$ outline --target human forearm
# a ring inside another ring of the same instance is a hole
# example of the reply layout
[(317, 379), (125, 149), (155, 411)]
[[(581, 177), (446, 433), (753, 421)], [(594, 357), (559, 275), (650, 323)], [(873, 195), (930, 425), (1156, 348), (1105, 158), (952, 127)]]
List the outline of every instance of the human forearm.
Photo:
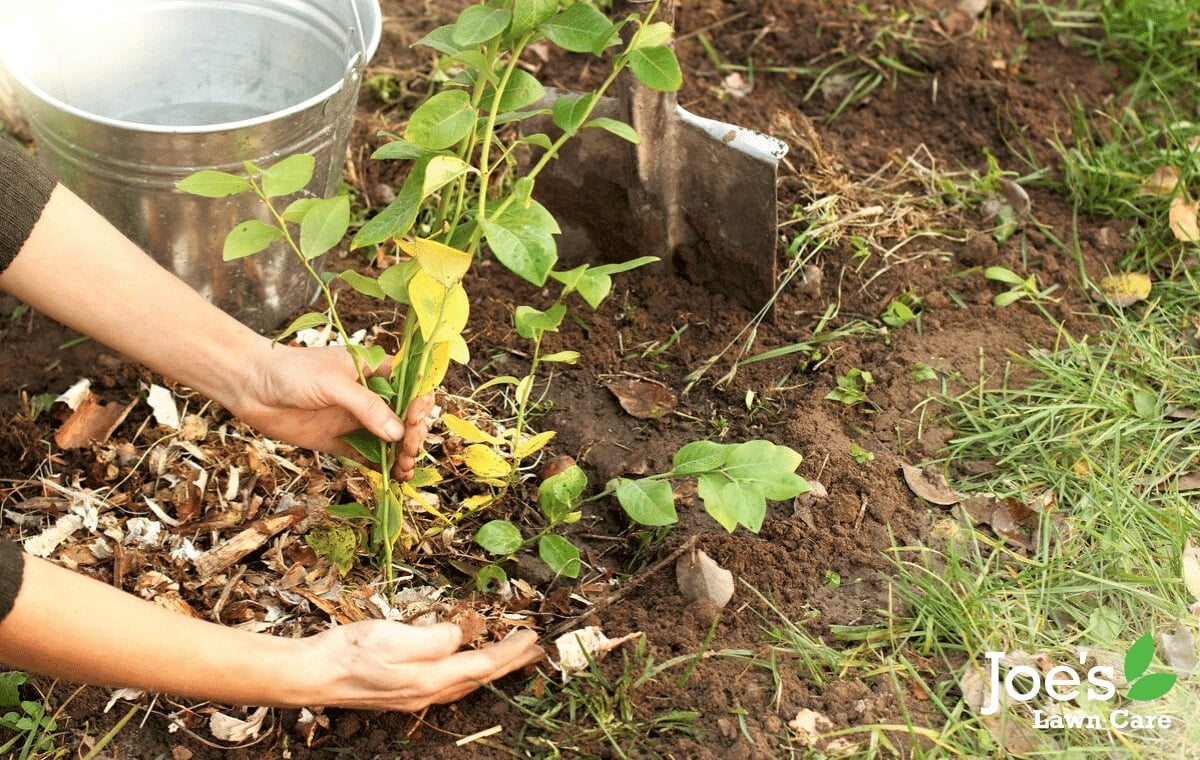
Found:
[(180, 615), (42, 560), (26, 557), (24, 582), (11, 613), (0, 625), (0, 663), (78, 682), (138, 688), (227, 703), (293, 706), (320, 704), (318, 683), (329, 679), (309, 657), (310, 642), (248, 633)]
[(245, 382), (245, 371), (260, 353), (271, 350), (269, 341), (210, 304), (206, 299), (152, 260), (86, 204), (60, 185), (56, 189), (20, 252), (0, 277), (0, 287), (46, 314), (94, 338), (166, 376), (180, 381), (227, 405), (236, 405)]

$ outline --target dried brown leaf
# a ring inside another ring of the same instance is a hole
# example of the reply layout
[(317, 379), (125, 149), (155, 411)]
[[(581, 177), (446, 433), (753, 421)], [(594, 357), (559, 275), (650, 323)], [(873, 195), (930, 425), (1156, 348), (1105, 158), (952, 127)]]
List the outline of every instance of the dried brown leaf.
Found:
[(1200, 203), (1188, 200), (1183, 194), (1174, 197), (1171, 204), (1169, 216), (1171, 231), (1178, 240), (1189, 242), (1200, 241), (1200, 226), (1197, 219), (1198, 210)]
[(948, 506), (958, 503), (961, 499), (949, 486), (942, 474), (934, 468), (921, 469), (907, 463), (901, 464), (905, 482), (915, 495), (933, 504)]
[(1194, 599), (1200, 600), (1200, 548), (1196, 547), (1188, 538), (1182, 554), (1182, 578), (1188, 591)]
[(558, 667), (562, 673), (565, 682), (573, 674), (588, 668), (590, 662), (597, 661), (618, 646), (644, 634), (638, 631), (616, 639), (609, 639), (599, 627), (587, 626), (559, 636), (554, 642), (559, 656)]
[(681, 556), (675, 566), (677, 584), (684, 598), (693, 601), (708, 599), (718, 607), (725, 607), (733, 596), (735, 585), (732, 572), (721, 567), (703, 551), (697, 549)]
[(999, 181), (1001, 192), (1007, 202), (1012, 208), (1017, 217), (1022, 218), (1028, 216), (1031, 211), (1031, 200), (1026, 190), (1019, 184), (1011, 179), (1002, 177)]
[(1174, 166), (1166, 165), (1157, 168), (1141, 185), (1139, 193), (1145, 195), (1158, 195), (1165, 196), (1173, 194), (1179, 185), (1181, 177), (1181, 171)]
[(667, 387), (651, 381), (634, 378), (616, 378), (606, 382), (605, 387), (614, 394), (623, 409), (629, 414), (639, 419), (651, 419), (661, 417), (673, 411), (677, 403), (676, 395)]
[(1160, 653), (1164, 662), (1180, 676), (1184, 678), (1190, 677), (1200, 663), (1197, 658), (1195, 638), (1190, 628), (1186, 625), (1179, 625), (1173, 633), (1164, 632), (1159, 635)]
[(125, 419), (136, 404), (136, 400), (124, 406), (116, 403), (102, 403), (90, 393), (82, 399), (77, 407), (55, 434), (55, 443), (62, 449), (82, 448), (93, 442), (106, 442), (114, 431)]

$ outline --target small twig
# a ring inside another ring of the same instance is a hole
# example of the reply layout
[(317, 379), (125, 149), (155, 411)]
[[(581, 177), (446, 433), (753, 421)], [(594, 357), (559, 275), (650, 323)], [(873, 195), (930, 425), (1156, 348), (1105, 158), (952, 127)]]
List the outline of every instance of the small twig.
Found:
[(545, 636), (556, 637), (566, 632), (575, 626), (581, 618), (600, 613), (624, 599), (629, 593), (650, 578), (675, 561), (682, 555), (694, 548), (703, 534), (695, 534), (665, 557), (649, 567), (644, 569), (622, 586), (619, 590), (599, 601), (587, 610), (564, 621), (547, 632)]
[(478, 740), (501, 732), (503, 729), (502, 725), (498, 724), (457, 740), (454, 745), (461, 747), (474, 742)]
[(221, 623), (220, 615), (231, 594), (233, 587), (240, 581), (246, 570), (246, 565), (238, 565), (238, 569), (226, 584), (215, 603), (211, 612), (211, 617), (213, 621), (219, 624)]

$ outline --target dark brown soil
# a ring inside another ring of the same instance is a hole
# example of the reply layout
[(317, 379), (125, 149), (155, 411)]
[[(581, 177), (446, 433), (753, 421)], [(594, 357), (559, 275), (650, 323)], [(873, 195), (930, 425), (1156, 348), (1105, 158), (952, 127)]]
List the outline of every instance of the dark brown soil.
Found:
[[(920, 361), (935, 368), (954, 392), (1000, 370), (1011, 353), (1054, 342), (1056, 328), (1024, 302), (1002, 309), (990, 305), (999, 288), (969, 268), (1000, 264), (1063, 284), (1049, 310), (1075, 333), (1086, 332), (1086, 298), (1073, 283), (1077, 267), (1038, 230), (1028, 229), (997, 245), (980, 213), (968, 209), (953, 221), (916, 211), (905, 221), (859, 229), (895, 251), (860, 261), (849, 234), (817, 257), (805, 283), (798, 280), (779, 297), (775, 322), (759, 328), (755, 351), (807, 341), (828, 305), (838, 302), (837, 325), (858, 317), (875, 323), (891, 299), (908, 290), (925, 301), (919, 324), (827, 345), (816, 367), (801, 365), (800, 355), (744, 366), (725, 388), (711, 383), (730, 368), (723, 360), (679, 402), (678, 414), (647, 421), (627, 416), (601, 382), (609, 375), (634, 374), (682, 391), (685, 376), (722, 349), (754, 315), (660, 267), (622, 275), (609, 301), (595, 314), (583, 307), (549, 346), (583, 351), (579, 365), (556, 370), (540, 427), (559, 431), (554, 448), (583, 462), (594, 485), (617, 475), (663, 470), (681, 444), (708, 436), (731, 443), (761, 436), (803, 453), (802, 475), (824, 484), (829, 496), (807, 509), (775, 504), (760, 534), (726, 534), (685, 498), (681, 525), (661, 544), (637, 553), (635, 541), (591, 541), (588, 560), (619, 574), (638, 570), (697, 532), (703, 549), (741, 581), (733, 601), (722, 613), (683, 601), (669, 572), (651, 579), (595, 620), (610, 636), (641, 630), (656, 661), (702, 650), (714, 618), (717, 626), (707, 649), (746, 649), (765, 657), (764, 628), (776, 625), (754, 588), (818, 638), (836, 627), (881, 621), (889, 604), (886, 549), (922, 541), (931, 514), (899, 478), (899, 464), (932, 458), (948, 438), (933, 405), (920, 406), (935, 384), (914, 382), (908, 373)], [(979, 31), (957, 30), (948, 13), (954, 2), (860, 3), (847, 0), (689, 0), (679, 12), (679, 51), (686, 73), (680, 102), (694, 112), (771, 133), (790, 143), (780, 182), (780, 221), (797, 230), (793, 212), (837, 195), (838, 217), (907, 193), (918, 211), (929, 189), (908, 176), (871, 200), (859, 184), (879, 171), (894, 176), (909, 156), (945, 171), (986, 170), (986, 150), (1008, 171), (1025, 169), (1013, 149), (1053, 161), (1049, 140), (1065, 133), (1067, 100), (1098, 107), (1114, 90), (1104, 69), (1053, 37), (1026, 38), (1005, 4), (996, 4)], [(699, 758), (773, 757), (787, 737), (786, 723), (801, 707), (823, 712), (839, 727), (867, 723), (938, 722), (927, 701), (906, 697), (902, 707), (888, 677), (814, 683), (784, 656), (777, 686), (765, 670), (731, 658), (704, 659), (682, 688), (673, 672), (640, 689), (640, 710), (696, 710), (701, 735), (654, 745), (665, 756)], [(348, 748), (357, 757), (508, 757), (482, 743), (458, 749), (453, 740), (500, 723), (505, 731), (486, 742), (513, 742), (522, 716), (486, 690), (456, 705), (433, 709), (422, 718), (331, 711), (332, 728), (317, 741), (327, 748)], [(95, 360), (96, 348), (57, 349), (66, 334), (37, 317), (27, 316), (1, 324), (0, 390), (6, 416), (14, 416), (15, 394), (62, 390)], [(757, 72), (749, 96), (733, 97), (700, 42), (702, 34), (725, 61), (759, 68), (825, 65), (846, 51), (891, 54), (922, 75), (889, 76), (869, 97), (828, 121), (841, 97), (835, 86), (804, 100), (813, 76)], [(483, 262), (468, 284), (474, 313), (469, 337), (479, 362), (498, 357), (488, 371), (523, 371), (523, 343), (510, 328), (514, 305), (548, 301), (495, 263)], [(112, 753), (117, 757), (151, 758), (180, 746), (198, 757), (313, 757), (292, 728), (296, 714), (279, 715), (279, 729), (252, 749), (216, 752), (188, 736), (167, 733), (162, 708), (143, 725), (125, 727)], [(390, 23), (376, 65), (411, 73), (422, 59), (406, 46), (435, 22), (399, 0), (384, 0)], [(52, 431), (14, 422), (0, 437), (0, 478), (29, 477)], [(373, 130), (401, 123), (425, 86), (418, 82), (393, 106), (364, 91), (355, 156), (366, 154)], [(1123, 252), (1105, 221), (1080, 219), (1079, 237), (1087, 270), (1104, 271)], [(874, 375), (869, 405), (846, 406), (823, 398), (852, 367)], [(1071, 210), (1052, 193), (1031, 189), (1034, 214), (1062, 240), (1071, 237)], [(75, 699), (65, 726), (111, 724), (113, 716), (98, 716), (106, 694), (92, 689)], [(912, 27), (917, 43), (908, 47), (879, 34), (900, 10), (931, 11), (926, 21)], [(579, 533), (621, 535), (623, 522), (616, 504), (600, 503)], [(101, 374), (114, 397), (131, 392), (138, 371), (106, 357)], [(551, 83), (570, 88), (589, 75), (570, 59), (551, 61), (540, 74)], [(358, 162), (367, 190), (389, 178), (367, 162)], [(646, 350), (687, 325), (675, 345), (657, 356)], [(967, 229), (967, 234), (916, 236), (935, 227)], [(861, 465), (850, 454), (853, 443), (875, 456)], [(513, 677), (498, 686), (509, 695), (527, 687)], [(579, 751), (610, 756), (601, 742)], [(425, 3), (425, 12), (443, 17), (449, 11)], [(620, 653), (605, 668), (620, 668)]]

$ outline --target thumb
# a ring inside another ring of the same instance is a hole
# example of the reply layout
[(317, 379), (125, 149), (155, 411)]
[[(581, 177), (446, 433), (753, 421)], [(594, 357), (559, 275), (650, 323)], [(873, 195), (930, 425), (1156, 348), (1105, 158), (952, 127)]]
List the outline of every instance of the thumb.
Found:
[(384, 441), (393, 442), (401, 440), (405, 433), (405, 424), (381, 397), (354, 381), (347, 378), (338, 378), (330, 389), (332, 401), (350, 414), (372, 433)]

